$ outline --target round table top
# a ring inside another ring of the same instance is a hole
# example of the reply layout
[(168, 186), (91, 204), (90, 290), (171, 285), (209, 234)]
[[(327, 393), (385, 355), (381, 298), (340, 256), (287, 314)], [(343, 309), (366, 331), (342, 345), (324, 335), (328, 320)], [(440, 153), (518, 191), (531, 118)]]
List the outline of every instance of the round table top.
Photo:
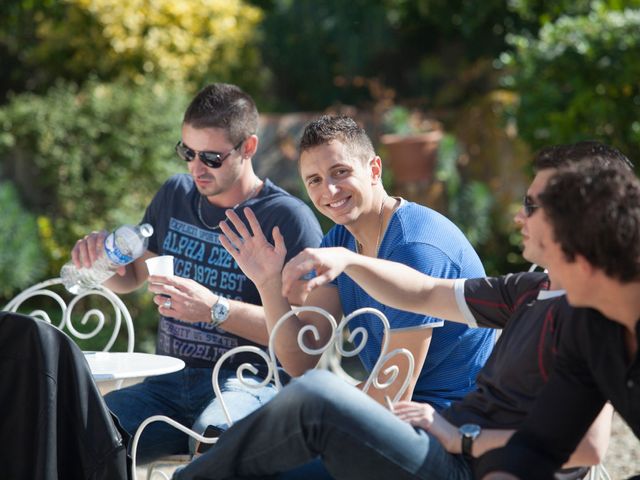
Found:
[(96, 381), (103, 381), (136, 378), (159, 375), (175, 372), (184, 368), (185, 364), (182, 360), (168, 356), (137, 352), (84, 352), (93, 376)]

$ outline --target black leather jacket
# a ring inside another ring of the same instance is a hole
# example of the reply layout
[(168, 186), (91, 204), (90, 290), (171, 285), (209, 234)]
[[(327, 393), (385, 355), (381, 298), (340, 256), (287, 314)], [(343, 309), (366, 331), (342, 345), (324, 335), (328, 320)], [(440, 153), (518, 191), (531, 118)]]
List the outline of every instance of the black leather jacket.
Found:
[(126, 445), (94, 382), (83, 354), (74, 342), (58, 329), (42, 321), (14, 313), (0, 312), (0, 467), (3, 479), (30, 480), (51, 479), (72, 480), (76, 479), (115, 480), (127, 478)]

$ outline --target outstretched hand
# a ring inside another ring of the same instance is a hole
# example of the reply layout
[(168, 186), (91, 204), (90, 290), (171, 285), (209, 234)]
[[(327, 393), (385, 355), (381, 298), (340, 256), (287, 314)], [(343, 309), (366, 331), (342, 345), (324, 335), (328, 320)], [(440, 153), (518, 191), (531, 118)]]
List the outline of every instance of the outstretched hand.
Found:
[[(290, 260), (285, 266), (282, 273), (282, 294), (286, 296), (295, 289), (301, 289), (306, 293), (319, 286), (329, 283), (346, 269), (348, 262), (348, 256), (351, 252), (345, 248), (339, 247), (331, 248), (307, 248)], [(314, 278), (306, 279), (306, 277), (315, 271), (316, 275)]]
[[(220, 236), (220, 242), (231, 255), (243, 271), (258, 288), (275, 279), (279, 281), (287, 251), (283, 238), (277, 226), (273, 228), (274, 246), (267, 241), (255, 215), (250, 208), (245, 208), (244, 211), (251, 231), (233, 210), (226, 210), (227, 221), (220, 222), (220, 227), (225, 236)], [(238, 233), (234, 232), (227, 222), (231, 222)]]

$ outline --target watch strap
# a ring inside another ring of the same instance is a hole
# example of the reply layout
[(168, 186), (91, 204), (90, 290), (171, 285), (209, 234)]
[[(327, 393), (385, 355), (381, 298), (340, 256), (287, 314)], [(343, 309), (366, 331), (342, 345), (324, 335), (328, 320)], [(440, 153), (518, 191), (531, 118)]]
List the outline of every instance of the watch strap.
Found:
[(480, 435), (481, 431), (481, 427), (476, 424), (464, 424), (459, 428), (459, 432), (461, 435), (461, 452), (464, 458), (469, 461), (473, 458), (472, 451), (473, 442)]
[(463, 434), (461, 440), (461, 447), (462, 455), (468, 460), (472, 458), (472, 447), (474, 438), (470, 436)]

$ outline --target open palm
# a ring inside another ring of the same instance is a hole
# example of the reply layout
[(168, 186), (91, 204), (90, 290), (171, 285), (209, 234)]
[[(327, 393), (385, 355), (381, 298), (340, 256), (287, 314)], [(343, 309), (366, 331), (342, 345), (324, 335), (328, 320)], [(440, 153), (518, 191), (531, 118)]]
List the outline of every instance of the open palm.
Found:
[[(220, 227), (224, 235), (219, 238), (225, 249), (229, 252), (245, 274), (249, 277), (254, 284), (259, 287), (267, 282), (275, 280), (279, 281), (287, 251), (285, 245), (284, 240), (278, 228), (274, 226), (273, 233), (274, 245), (268, 242), (261, 228), (255, 215), (250, 208), (245, 208), (244, 211), (251, 231), (233, 210), (227, 210), (227, 221), (221, 222)], [(227, 222), (231, 222), (238, 233), (233, 230)]]

